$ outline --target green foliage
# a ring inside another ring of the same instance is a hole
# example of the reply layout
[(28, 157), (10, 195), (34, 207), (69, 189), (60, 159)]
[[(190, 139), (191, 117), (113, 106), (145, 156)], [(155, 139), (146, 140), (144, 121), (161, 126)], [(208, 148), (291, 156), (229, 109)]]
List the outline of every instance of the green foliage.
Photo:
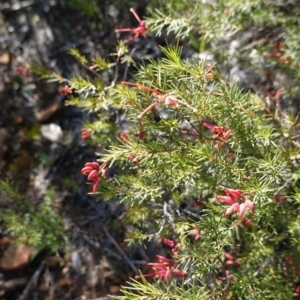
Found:
[[(116, 164), (122, 165), (125, 173), (100, 184), (99, 193), (107, 199), (118, 198), (128, 204), (130, 209), (126, 220), (139, 225), (142, 230), (135, 238), (150, 238), (162, 229), (166, 232), (174, 227), (180, 228), (182, 222), (186, 223), (186, 219), (169, 211), (171, 217), (163, 222), (154, 221), (166, 218), (162, 205), (171, 201), (178, 206), (183, 202), (202, 197), (206, 198), (207, 203), (200, 215), (200, 221), (193, 220), (195, 226), (203, 231), (200, 242), (189, 246), (188, 235), (181, 236), (181, 243), (186, 246), (181, 251), (182, 258), (188, 258), (201, 285), (209, 284), (202, 277), (206, 274), (212, 276), (210, 280), (215, 281), (216, 269), (221, 268), (225, 248), (229, 247), (241, 257), (239, 269), (232, 275), (239, 284), (230, 289), (231, 297), (243, 296), (250, 287), (254, 299), (285, 299), (284, 296), (292, 294), (291, 290), (282, 277), (282, 268), (278, 268), (275, 257), (281, 257), (277, 249), (286, 238), (286, 231), (292, 223), (286, 221), (296, 217), (293, 206), (276, 203), (274, 196), (279, 190), (289, 197), (293, 191), (284, 188), (288, 179), (293, 177), (294, 167), (289, 153), (295, 151), (295, 147), (287, 141), (294, 140), (297, 125), (284, 119), (278, 119), (275, 127), (271, 117), (262, 110), (262, 105), (250, 94), (242, 93), (235, 85), (229, 85), (218, 76), (212, 81), (209, 77), (210, 70), (202, 64), (193, 64), (180, 59), (180, 49), (170, 47), (162, 50), (166, 57), (141, 68), (136, 76), (136, 82), (166, 95), (172, 94), (189, 105), (179, 105), (175, 107), (164, 108), (168, 115), (157, 122), (154, 118), (155, 108), (137, 121), (137, 116), (151, 104), (153, 97), (146, 89), (131, 87), (119, 88), (114, 95), (121, 102), (126, 98), (130, 105), (126, 112), (131, 125), (129, 139), (118, 146), (110, 147), (100, 159), (109, 165)], [(211, 195), (221, 194), (225, 187), (241, 189), (255, 204), (255, 213), (251, 216), (252, 229), (247, 229), (240, 220), (223, 218), (224, 205), (217, 203)], [(211, 132), (203, 126), (203, 122), (215, 123), (233, 131), (230, 138), (217, 152), (215, 148), (216, 142), (211, 136)], [(151, 286), (149, 291), (146, 285), (143, 291), (146, 299), (148, 293), (152, 293), (151, 299), (160, 299), (169, 296), (160, 294), (159, 287)], [(214, 289), (215, 299), (221, 299), (224, 295), (223, 285), (217, 284)], [(134, 136), (141, 129), (148, 134), (141, 141)], [(193, 134), (181, 130), (181, 124), (185, 120)], [(275, 298), (274, 287), (269, 285), (272, 281), (279, 291)], [(134, 299), (131, 293), (126, 291), (127, 299)], [(284, 215), (285, 221), (277, 222)], [(269, 236), (273, 238), (262, 244)], [(193, 286), (187, 283), (187, 290)], [(205, 298), (207, 291), (201, 294)], [(297, 232), (296, 239), (300, 238)], [(279, 146), (284, 143), (285, 147)]]
[(32, 203), (26, 196), (19, 194), (11, 184), (2, 180), (0, 183), (0, 189), (12, 203), (8, 208), (2, 209), (0, 216), (1, 221), (5, 224), (8, 229), (18, 242), (38, 248), (45, 248), (53, 250), (57, 250), (67, 243), (67, 239), (64, 230), (64, 221), (63, 217), (60, 213), (55, 211), (54, 203), (55, 197), (53, 190), (48, 190), (45, 195), (44, 200), (40, 203)]
[[(142, 275), (141, 281), (132, 280), (119, 299), (291, 299), (298, 282), (297, 269), (300, 264), (300, 234), (298, 220), (299, 198), (299, 115), (268, 104), (258, 93), (245, 92), (234, 83), (226, 81), (216, 65), (207, 65), (204, 60), (182, 60), (182, 48), (170, 45), (162, 49), (163, 58), (158, 60), (153, 59), (138, 67), (133, 81), (119, 83), (123, 75), (127, 76), (127, 66), (133, 62), (125, 43), (119, 43), (114, 54), (115, 64), (110, 64), (102, 58), (95, 58), (91, 63), (76, 50), (72, 48), (71, 53), (93, 76), (74, 76), (67, 82), (79, 97), (70, 97), (70, 103), (94, 113), (95, 118), (84, 125), (92, 132), (89, 142), (102, 147), (96, 167), (89, 166), (91, 178), (101, 198), (123, 202), (128, 209), (123, 220), (136, 228), (128, 241), (145, 241), (167, 236), (177, 241), (177, 246), (171, 246), (174, 261), (154, 266), (157, 277), (165, 277), (164, 283), (160, 278), (150, 285)], [(217, 47), (234, 33), (242, 33), (251, 30), (267, 30), (274, 27), (285, 36), (284, 44), (275, 44), (281, 39), (270, 42), (262, 36), (259, 43), (240, 45), (234, 53), (235, 62), (254, 67), (259, 66), (259, 71), (283, 72), (294, 79), (299, 77), (297, 52), (299, 48), (299, 39), (293, 39), (293, 35), (298, 36), (296, 29), (298, 8), (290, 12), (277, 4), (259, 0), (245, 1), (174, 1), (163, 2), (161, 6), (153, 5), (146, 23), (150, 30), (160, 35), (163, 31), (174, 33), (177, 38), (201, 39), (200, 44), (213, 52), (221, 63), (226, 65), (233, 55)], [(287, 97), (298, 93), (296, 80), (289, 87), (279, 86)], [(102, 76), (108, 70), (116, 76), (107, 83)], [(250, 49), (263, 59), (252, 62), (249, 58)], [(166, 276), (175, 273), (173, 262), (187, 275), (185, 279), (180, 272), (173, 276)], [(106, 168), (112, 169), (112, 176), (99, 180)], [(124, 74), (120, 74), (120, 63), (126, 66)], [(167, 266), (169, 274), (162, 274)], [(247, 204), (247, 208), (243, 212), (242, 207)], [(125, 120), (126, 126), (120, 120)]]
[(32, 72), (37, 74), (39, 75), (41, 79), (46, 79), (50, 82), (64, 82), (65, 80), (59, 73), (59, 71), (51, 72), (49, 70), (42, 66), (35, 64), (30, 64), (29, 67)]
[(145, 299), (162, 300), (160, 299), (169, 300), (183, 300), (187, 299), (196, 300), (206, 300), (211, 299), (212, 295), (207, 292), (202, 288), (197, 288), (191, 285), (189, 289), (182, 287), (177, 287), (176, 285), (172, 286), (159, 286), (148, 283), (144, 278), (142, 282), (134, 281), (131, 282), (130, 285), (123, 289), (124, 296), (117, 296), (112, 298), (122, 300), (127, 299), (137, 300), (140, 299)]

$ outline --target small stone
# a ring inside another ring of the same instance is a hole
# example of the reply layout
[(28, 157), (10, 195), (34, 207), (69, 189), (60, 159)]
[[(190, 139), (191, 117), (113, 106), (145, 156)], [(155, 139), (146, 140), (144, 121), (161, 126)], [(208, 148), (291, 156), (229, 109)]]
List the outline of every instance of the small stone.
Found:
[(62, 139), (63, 135), (63, 132), (60, 126), (54, 123), (49, 124), (43, 125), (42, 125), (40, 129), (42, 137), (43, 137), (49, 140), (54, 143), (57, 142), (58, 142)]

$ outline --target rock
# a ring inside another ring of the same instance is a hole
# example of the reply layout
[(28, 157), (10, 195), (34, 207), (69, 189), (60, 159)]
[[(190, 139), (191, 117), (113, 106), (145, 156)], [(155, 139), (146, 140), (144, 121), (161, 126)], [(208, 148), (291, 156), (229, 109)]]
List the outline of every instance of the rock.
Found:
[(40, 130), (43, 137), (51, 141), (52, 142), (58, 142), (62, 139), (63, 135), (63, 132), (60, 126), (54, 123), (50, 123), (52, 124), (46, 124), (41, 126)]
[(6, 248), (2, 257), (0, 260), (0, 270), (3, 271), (10, 272), (20, 270), (26, 268), (29, 264), (30, 258), (33, 253), (34, 253), (35, 249), (36, 248), (21, 245), (17, 245), (17, 244), (10, 240), (8, 241), (6, 237), (4, 243), (5, 241)]

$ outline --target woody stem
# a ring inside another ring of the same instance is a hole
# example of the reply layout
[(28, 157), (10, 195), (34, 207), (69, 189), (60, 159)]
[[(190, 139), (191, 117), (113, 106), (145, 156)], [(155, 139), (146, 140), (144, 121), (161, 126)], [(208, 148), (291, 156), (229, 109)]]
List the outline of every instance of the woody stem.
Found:
[(156, 101), (154, 102), (147, 107), (140, 115), (137, 116), (139, 117), (137, 117), (139, 120), (142, 119), (145, 114), (154, 107), (158, 104), (159, 104), (159, 101)]

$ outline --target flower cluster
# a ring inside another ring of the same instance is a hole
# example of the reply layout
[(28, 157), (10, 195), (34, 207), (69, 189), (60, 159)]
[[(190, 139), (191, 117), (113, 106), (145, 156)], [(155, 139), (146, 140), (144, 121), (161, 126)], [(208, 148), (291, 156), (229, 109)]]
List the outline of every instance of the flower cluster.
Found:
[(238, 261), (236, 259), (231, 253), (227, 252), (226, 251), (224, 255), (225, 259), (225, 265), (230, 266), (238, 266), (240, 265)]
[[(165, 257), (160, 255), (156, 255), (156, 259), (157, 258), (159, 262), (157, 263), (148, 263), (147, 266), (152, 268), (155, 272), (143, 275), (143, 277), (163, 277), (163, 281), (166, 282), (173, 275), (175, 275), (184, 279), (185, 279), (185, 275), (182, 270), (176, 268), (175, 265), (174, 261)], [(139, 279), (142, 277), (140, 276), (135, 276), (135, 279)]]
[(160, 104), (165, 103), (165, 105), (170, 106), (176, 106), (180, 104), (185, 106), (194, 112), (197, 112), (197, 109), (193, 107), (186, 102), (178, 99), (175, 97), (171, 95), (165, 95), (159, 91), (136, 83), (128, 82), (123, 81), (122, 84), (129, 86), (133, 86), (138, 88), (140, 90), (147, 91), (151, 93), (157, 100), (150, 104), (137, 118), (141, 120), (145, 114), (149, 112), (151, 109)]
[(224, 127), (214, 125), (204, 122), (203, 125), (204, 126), (212, 131), (213, 135), (213, 138), (218, 140), (216, 144), (215, 149), (218, 150), (222, 147), (229, 138), (232, 132), (232, 130), (231, 129), (227, 130), (226, 131)]
[(234, 255), (228, 252), (225, 252), (224, 255), (224, 264), (226, 267), (226, 269), (222, 271), (222, 274), (217, 277), (217, 280), (222, 281), (232, 282), (235, 281), (229, 269), (227, 269), (231, 267), (238, 268), (240, 265), (239, 260), (235, 258)]
[(103, 165), (100, 166), (97, 162), (89, 162), (85, 164), (84, 168), (82, 168), (81, 173), (84, 175), (88, 175), (87, 179), (93, 182), (93, 193), (95, 194), (96, 192), (101, 179), (99, 175), (99, 172), (101, 172), (102, 177), (106, 178), (107, 176), (108, 169)]
[(238, 217), (240, 220), (243, 216), (247, 207), (253, 214), (254, 210), (254, 206), (253, 202), (247, 199), (242, 202), (238, 202), (239, 199), (243, 193), (241, 190), (231, 189), (227, 188), (229, 189), (225, 189), (225, 194), (227, 195), (219, 195), (215, 197), (217, 200), (223, 203), (231, 205), (226, 211), (224, 215), (226, 217), (230, 215), (234, 212), (238, 212)]
[(62, 95), (68, 96), (66, 95), (72, 94), (72, 90), (69, 86), (65, 85), (65, 86), (59, 89), (59, 93)]
[(168, 246), (172, 249), (171, 252), (172, 250), (172, 254), (175, 258), (178, 254), (178, 247), (179, 245), (177, 243), (170, 239), (162, 237), (161, 239), (162, 243)]
[(142, 21), (133, 8), (130, 8), (131, 13), (132, 12), (139, 24), (139, 26), (135, 28), (126, 28), (116, 29), (115, 31), (116, 33), (123, 32), (130, 32), (134, 35), (133, 36), (125, 41), (127, 43), (132, 40), (140, 36), (141, 36), (145, 37), (148, 31), (148, 29), (145, 23)]

